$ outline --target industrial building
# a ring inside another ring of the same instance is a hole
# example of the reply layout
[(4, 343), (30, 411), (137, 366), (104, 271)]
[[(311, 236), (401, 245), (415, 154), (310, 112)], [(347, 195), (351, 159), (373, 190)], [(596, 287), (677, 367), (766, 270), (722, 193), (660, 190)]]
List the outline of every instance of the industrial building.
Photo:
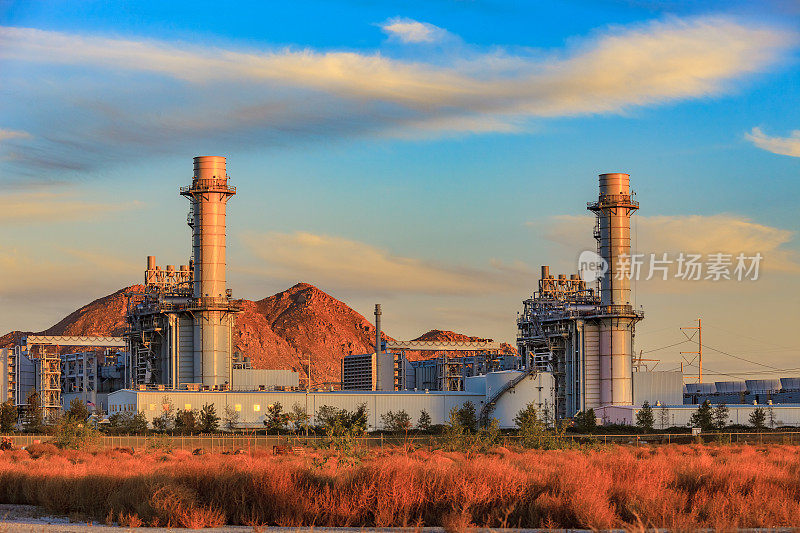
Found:
[(624, 257), (630, 257), (630, 217), (640, 206), (632, 197), (628, 173), (600, 174), (598, 200), (586, 205), (596, 216), (594, 236), (597, 241), (597, 253), (605, 264), (598, 290), (589, 287), (579, 274), (552, 276), (547, 266), (543, 266), (537, 292), (523, 302), (523, 310), (517, 319), (518, 331), (517, 345), (519, 354), (526, 359), (526, 364), (539, 371), (552, 372), (555, 382), (556, 414), (558, 418), (572, 417), (578, 412), (590, 409), (598, 410), (609, 405), (633, 405), (633, 372), (632, 365), (635, 324), (643, 318), (643, 311), (634, 308), (631, 302), (630, 276), (624, 267)]
[(180, 194), (190, 200), (190, 207), (187, 222), (192, 229), (192, 258), (177, 270), (172, 264), (163, 269), (156, 265), (154, 257), (148, 256), (144, 292), (130, 295), (125, 337), (130, 345), (129, 385), (165, 385), (177, 390), (184, 386), (222, 390), (232, 387), (232, 341), (233, 315), (239, 311), (239, 302), (231, 298), (231, 292), (226, 286), (226, 204), (237, 191), (229, 185), (225, 158), (216, 156), (194, 157), (194, 172), (191, 185), (180, 189)]
[[(405, 411), (415, 423), (423, 409), (430, 415), (432, 424), (443, 424), (449, 421), (450, 411), (471, 402), (479, 412), (490, 411), (492, 418), (496, 418), (501, 428), (515, 428), (514, 418), (518, 412), (531, 402), (544, 413), (550, 409), (552, 394), (552, 383), (548, 374), (525, 375), (525, 379), (516, 381), (511, 389), (506, 388), (521, 373), (481, 376), (468, 379), (468, 390), (463, 391), (258, 391), (120, 390), (109, 395), (109, 414), (123, 411), (144, 412), (149, 422), (161, 415), (170, 402), (175, 409), (200, 409), (207, 404), (214, 405), (217, 413), (224, 413), (226, 407), (232, 408), (239, 416), (240, 428), (262, 428), (269, 408), (279, 402), (285, 412), (297, 405), (309, 413), (311, 425), (316, 424), (316, 416), (322, 406), (328, 406), (353, 411), (363, 404), (368, 412), (368, 430), (382, 429), (381, 417), (389, 412)], [(512, 391), (498, 398), (496, 390)]]

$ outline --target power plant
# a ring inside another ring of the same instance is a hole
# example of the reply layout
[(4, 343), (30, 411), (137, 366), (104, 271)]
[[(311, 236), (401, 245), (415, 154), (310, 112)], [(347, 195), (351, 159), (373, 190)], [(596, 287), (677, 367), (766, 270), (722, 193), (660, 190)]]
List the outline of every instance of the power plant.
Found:
[(558, 418), (568, 418), (581, 411), (615, 405), (631, 405), (633, 401), (632, 364), (635, 324), (644, 317), (642, 311), (636, 310), (631, 303), (630, 273), (625, 267), (625, 258), (631, 258), (630, 231), (630, 217), (640, 206), (631, 197), (629, 175), (620, 173), (599, 175), (599, 198), (586, 207), (596, 215), (594, 235), (604, 271), (599, 281), (599, 291), (588, 286), (579, 273), (554, 277), (547, 266), (542, 266), (538, 289), (531, 298), (523, 301), (523, 311), (518, 320), (518, 352), (527, 359), (527, 364), (541, 371), (551, 372), (555, 380), (555, 407)]
[(192, 258), (177, 271), (172, 264), (163, 269), (156, 265), (154, 256), (148, 256), (143, 293), (131, 294), (127, 316), (128, 329), (125, 334), (130, 349), (131, 359), (129, 383), (133, 385), (165, 385), (174, 390), (182, 387), (224, 390), (232, 386), (232, 346), (233, 316), (239, 309), (238, 301), (231, 299), (231, 292), (226, 286), (226, 208), (228, 200), (236, 193), (235, 187), (229, 186), (225, 158), (216, 156), (194, 157), (194, 172), (191, 185), (180, 189), (180, 194), (191, 201), (187, 223), (192, 229)]
[[(713, 388), (685, 388), (681, 372), (641, 372), (634, 368), (635, 326), (645, 315), (631, 303), (631, 216), (640, 208), (631, 191), (629, 174), (618, 173), (600, 174), (598, 199), (586, 205), (595, 216), (596, 253), (585, 251), (576, 272), (555, 275), (544, 265), (533, 296), (525, 299), (517, 320), (517, 352), (490, 339), (464, 341), (394, 340), (382, 337), (381, 306), (376, 304), (374, 352), (342, 357), (340, 390), (313, 390), (309, 382), (301, 389), (298, 371), (251, 368), (250, 361), (234, 352), (233, 334), (235, 318), (243, 306), (226, 286), (226, 204), (237, 190), (229, 184), (225, 157), (195, 156), (192, 183), (179, 191), (191, 203), (187, 220), (192, 232), (191, 256), (185, 265), (159, 267), (154, 256), (147, 256), (143, 288), (129, 294), (123, 337), (82, 337), (29, 335), (14, 349), (0, 350), (0, 394), (24, 410), (31, 390), (40, 394), (46, 414), (54, 414), (76, 397), (110, 414), (126, 411), (142, 412), (150, 422), (161, 414), (165, 401), (188, 410), (212, 403), (220, 413), (227, 408), (239, 414), (242, 426), (262, 428), (267, 409), (274, 404), (305, 409), (313, 424), (318, 409), (324, 406), (352, 409), (365, 404), (370, 414), (369, 429), (380, 429), (382, 415), (401, 408), (413, 416), (425, 410), (434, 424), (446, 423), (451, 409), (472, 401), (483, 420), (496, 419), (502, 428), (514, 427), (516, 414), (531, 403), (546, 420), (565, 420), (592, 409), (603, 422), (631, 424), (644, 401), (669, 409), (676, 424), (686, 424), (697, 399), (740, 398), (742, 405), (730, 405), (732, 421), (753, 410), (745, 401), (770, 401), (784, 393), (775, 384), (753, 383), (757, 393), (729, 384)], [(785, 424), (800, 423), (800, 405), (782, 405)], [(797, 379), (785, 381), (798, 391)]]

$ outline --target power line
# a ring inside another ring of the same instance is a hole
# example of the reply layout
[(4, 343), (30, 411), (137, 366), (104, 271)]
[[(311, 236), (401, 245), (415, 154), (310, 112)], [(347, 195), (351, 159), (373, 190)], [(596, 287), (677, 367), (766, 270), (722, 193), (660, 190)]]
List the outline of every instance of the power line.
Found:
[(704, 344), (702, 344), (703, 347), (724, 355), (753, 364), (780, 371), (786, 371), (786, 369), (783, 369), (755, 361), (750, 360), (718, 349)]
[(645, 351), (641, 352), (644, 354), (645, 353), (649, 353), (677, 346), (690, 341), (687, 339), (674, 344), (669, 345), (658, 348)]
[[(738, 332), (729, 330), (725, 328), (720, 327), (716, 325), (710, 326), (714, 329), (719, 329), (719, 330), (745, 338), (768, 344), (789, 350), (800, 351), (800, 347), (796, 346), (794, 347), (790, 347), (772, 342), (754, 337), (742, 334)], [(708, 327), (708, 324), (705, 325)]]

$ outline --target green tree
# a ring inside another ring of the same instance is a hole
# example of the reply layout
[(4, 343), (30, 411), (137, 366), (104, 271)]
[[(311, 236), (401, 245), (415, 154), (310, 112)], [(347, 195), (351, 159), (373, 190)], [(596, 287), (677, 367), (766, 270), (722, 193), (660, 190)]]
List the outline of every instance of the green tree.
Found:
[(109, 417), (109, 423), (106, 431), (112, 434), (143, 434), (147, 432), (148, 426), (146, 415), (142, 412), (125, 411), (121, 411), (115, 413)]
[(310, 417), (305, 408), (295, 402), (289, 414), (289, 420), (292, 425), (292, 428), (295, 433), (307, 432), (309, 425)]
[(391, 432), (407, 432), (412, 426), (411, 418), (404, 409), (397, 412), (397, 413), (390, 411), (381, 416), (382, 425), (385, 430)]
[(429, 431), (431, 426), (432, 421), (430, 415), (425, 409), (421, 410), (417, 425), (418, 429), (422, 431)]
[(575, 425), (579, 432), (587, 434), (591, 434), (595, 431), (597, 426), (595, 411), (591, 407), (589, 410), (578, 412), (574, 418)]
[(660, 428), (663, 430), (670, 426), (670, 422), (669, 413), (668, 409), (662, 405), (659, 410), (659, 416)]
[(156, 431), (165, 432), (172, 430), (175, 426), (175, 410), (172, 402), (167, 395), (162, 398), (162, 414), (158, 417), (154, 418), (153, 423), (153, 427)]
[(289, 419), (289, 415), (284, 412), (280, 402), (275, 402), (277, 403), (268, 406), (267, 414), (264, 420), (264, 424), (268, 431), (280, 432), (285, 430), (288, 424)]
[(723, 429), (728, 425), (729, 415), (729, 410), (726, 404), (722, 403), (717, 405), (713, 408), (712, 418), (714, 427), (719, 430)]
[(559, 447), (559, 439), (557, 435), (547, 429), (544, 419), (539, 417), (539, 413), (534, 404), (530, 402), (523, 410), (519, 411), (514, 420), (519, 429), (520, 442), (523, 447), (528, 448), (550, 449)]
[(469, 401), (462, 405), (457, 414), (460, 424), (466, 431), (474, 433), (477, 430), (478, 424), (475, 405)]
[(637, 426), (648, 432), (652, 431), (654, 426), (655, 420), (653, 410), (648, 401), (644, 401), (641, 408), (636, 415), (636, 426)]
[(770, 404), (769, 404), (766, 410), (766, 417), (768, 424), (771, 429), (775, 429), (774, 428), (776, 424), (775, 413), (772, 405)]
[(326, 434), (330, 436), (334, 436), (338, 437), (350, 435), (352, 436), (364, 434), (366, 431), (368, 420), (368, 412), (365, 404), (361, 404), (356, 410), (351, 412), (344, 409), (340, 409), (330, 406), (322, 406), (318, 409), (316, 419), (318, 428)]
[(16, 407), (12, 401), (8, 400), (0, 405), (0, 432), (5, 433), (9, 433), (14, 432), (18, 416), (18, 412)]
[(698, 408), (696, 412), (691, 415), (690, 423), (695, 427), (699, 427), (703, 431), (710, 431), (714, 429), (714, 424), (711, 403), (706, 399)]
[(749, 421), (752, 426), (756, 429), (761, 430), (765, 429), (766, 414), (765, 410), (761, 407), (757, 407), (751, 413), (749, 417)]
[(80, 398), (74, 398), (70, 403), (68, 410), (65, 413), (65, 417), (73, 421), (84, 422), (89, 418), (90, 414), (88, 407)]
[(198, 432), (200, 428), (198, 421), (198, 415), (197, 410), (189, 409), (182, 410), (178, 410), (175, 416), (174, 423), (174, 431), (181, 434), (186, 434), (190, 435)]
[(44, 413), (39, 394), (34, 390), (32, 390), (27, 397), (27, 403), (24, 416), (23, 423), (25, 431), (29, 433), (41, 433), (44, 429)]
[(58, 448), (81, 449), (93, 446), (99, 441), (100, 435), (99, 431), (84, 421), (67, 416), (59, 419), (55, 426), (53, 438), (54, 443)]
[(223, 419), (223, 426), (225, 430), (229, 432), (233, 432), (237, 429), (240, 422), (240, 416), (238, 411), (236, 411), (234, 407), (230, 405), (226, 405), (224, 412)]
[(214, 404), (205, 403), (200, 411), (199, 416), (199, 425), (201, 433), (213, 433), (218, 431), (220, 422), (220, 417), (216, 414), (216, 410)]

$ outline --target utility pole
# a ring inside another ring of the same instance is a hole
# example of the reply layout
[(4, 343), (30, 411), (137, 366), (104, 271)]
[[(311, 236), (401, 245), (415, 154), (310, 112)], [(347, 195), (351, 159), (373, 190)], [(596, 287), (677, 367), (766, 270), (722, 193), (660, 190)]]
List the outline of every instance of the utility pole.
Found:
[[(685, 330), (696, 330), (698, 341), (697, 351), (679, 352), (682, 355), (681, 368), (682, 373), (683, 369), (684, 361), (688, 366), (697, 367), (698, 371), (697, 376), (697, 383), (702, 383), (702, 333), (701, 318), (697, 318), (697, 327), (681, 327), (680, 329), (687, 338), (688, 340), (692, 340), (694, 333), (690, 336), (685, 333)], [(694, 356), (689, 361), (686, 357), (682, 357), (686, 354), (693, 354)], [(693, 379), (694, 375), (687, 376)], [(697, 364), (693, 363), (697, 360)]]

